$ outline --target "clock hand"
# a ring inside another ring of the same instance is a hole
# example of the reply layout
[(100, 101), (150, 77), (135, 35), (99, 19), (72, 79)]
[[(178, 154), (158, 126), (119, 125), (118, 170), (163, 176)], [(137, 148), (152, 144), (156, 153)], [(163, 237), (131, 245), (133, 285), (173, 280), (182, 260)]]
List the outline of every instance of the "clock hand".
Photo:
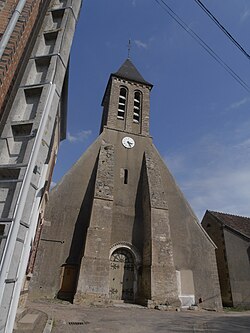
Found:
[(132, 143), (129, 141), (127, 141), (127, 143), (131, 148)]

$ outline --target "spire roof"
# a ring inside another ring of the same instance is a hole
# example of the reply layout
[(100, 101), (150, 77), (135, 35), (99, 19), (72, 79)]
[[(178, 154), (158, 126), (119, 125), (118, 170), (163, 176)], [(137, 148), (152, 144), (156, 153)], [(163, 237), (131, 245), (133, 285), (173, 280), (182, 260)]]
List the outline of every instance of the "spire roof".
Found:
[(118, 70), (117, 72), (113, 73), (112, 74), (112, 75), (117, 77), (126, 79), (132, 81), (142, 83), (146, 85), (153, 86), (152, 84), (145, 80), (133, 64), (130, 59), (126, 59), (126, 60)]

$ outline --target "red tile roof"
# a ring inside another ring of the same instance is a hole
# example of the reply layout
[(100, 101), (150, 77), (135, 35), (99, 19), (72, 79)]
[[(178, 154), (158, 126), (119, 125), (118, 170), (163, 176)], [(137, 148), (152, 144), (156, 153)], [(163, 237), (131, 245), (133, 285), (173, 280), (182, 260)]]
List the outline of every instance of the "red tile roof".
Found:
[(208, 212), (213, 215), (215, 217), (222, 223), (227, 226), (233, 229), (250, 238), (250, 218), (241, 216), (223, 213), (211, 211)]

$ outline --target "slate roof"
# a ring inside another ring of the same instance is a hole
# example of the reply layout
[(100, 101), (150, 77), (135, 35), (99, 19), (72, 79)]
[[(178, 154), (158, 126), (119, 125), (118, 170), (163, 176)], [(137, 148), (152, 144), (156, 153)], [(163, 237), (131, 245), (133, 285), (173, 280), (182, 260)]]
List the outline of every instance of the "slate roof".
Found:
[(144, 79), (142, 76), (133, 64), (130, 59), (126, 59), (126, 60), (118, 70), (117, 72), (110, 74), (117, 77), (126, 79), (130, 81), (138, 82), (152, 87), (153, 85)]
[(213, 215), (216, 218), (222, 223), (232, 229), (250, 238), (250, 218), (248, 217), (246, 217), (234, 215), (223, 213), (211, 211), (208, 212)]

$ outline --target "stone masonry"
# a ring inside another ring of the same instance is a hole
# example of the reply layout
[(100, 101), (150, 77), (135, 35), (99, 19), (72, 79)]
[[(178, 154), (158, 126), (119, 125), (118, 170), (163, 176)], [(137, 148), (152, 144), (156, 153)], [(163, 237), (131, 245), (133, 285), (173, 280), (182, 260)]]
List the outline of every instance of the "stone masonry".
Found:
[(122, 302), (138, 303), (153, 307), (161, 305), (175, 307), (197, 304), (201, 307), (213, 309), (221, 308), (220, 291), (215, 256), (215, 245), (204, 231), (152, 142), (149, 132), (150, 91), (153, 85), (144, 79), (128, 58), (118, 71), (110, 76), (103, 100), (103, 112), (100, 135), (51, 192), (50, 200), (45, 213), (45, 223), (38, 251), (35, 272), (30, 291), (30, 298), (55, 297), (77, 303), (99, 303)]

